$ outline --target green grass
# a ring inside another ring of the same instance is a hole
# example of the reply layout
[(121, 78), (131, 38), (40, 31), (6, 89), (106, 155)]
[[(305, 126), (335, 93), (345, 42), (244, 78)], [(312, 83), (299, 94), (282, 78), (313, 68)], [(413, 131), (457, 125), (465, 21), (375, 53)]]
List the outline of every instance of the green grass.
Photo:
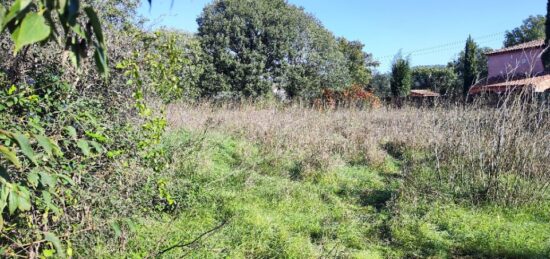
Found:
[[(307, 179), (297, 180), (292, 177), (293, 161), (265, 161), (272, 158), (260, 154), (258, 147), (244, 141), (239, 141), (232, 138), (213, 134), (208, 136), (199, 151), (195, 152), (184, 161), (179, 161), (173, 174), (186, 178), (186, 185), (169, 187), (172, 196), (180, 198), (181, 212), (176, 215), (166, 215), (162, 217), (142, 217), (138, 219), (138, 229), (130, 235), (125, 250), (112, 254), (108, 244), (97, 246), (95, 257), (143, 257), (179, 242), (188, 242), (226, 219), (228, 223), (218, 231), (200, 241), (197, 246), (181, 249), (175, 249), (164, 255), (168, 258), (185, 256), (200, 258), (228, 257), (233, 258), (311, 258), (323, 256), (343, 256), (353, 258), (382, 258), (384, 249), (376, 236), (383, 218), (373, 206), (365, 206), (362, 200), (365, 192), (383, 190), (388, 186), (378, 172), (363, 166), (343, 167), (327, 172), (320, 172)], [(183, 132), (168, 136), (167, 141), (172, 149), (184, 145), (199, 136)], [(275, 163), (279, 166), (266, 166)]]
[(481, 208), (469, 207), (449, 203), (443, 204), (435, 203), (423, 208), (414, 208), (409, 204), (402, 204), (402, 214), (392, 220), (392, 233), (394, 242), (410, 255), (421, 256), (435, 256), (448, 257), (452, 255), (473, 256), (483, 256), (495, 258), (550, 258), (550, 211), (548, 207), (524, 208), (482, 207)]
[[(137, 228), (122, 240), (100, 240), (90, 257), (140, 258), (148, 256), (180, 242), (189, 242), (226, 220), (226, 225), (188, 247), (174, 249), (164, 254), (164, 258), (179, 258), (185, 256), (196, 258), (317, 258), (322, 257), (373, 258), (426, 257), (446, 258), (471, 255), (476, 256), (514, 258), (542, 258), (550, 256), (550, 207), (511, 208), (493, 207), (474, 207), (457, 204), (444, 199), (424, 199), (423, 193), (403, 192), (402, 161), (389, 157), (383, 165), (376, 167), (355, 163), (325, 170), (307, 171), (292, 156), (276, 157), (260, 147), (246, 141), (218, 134), (208, 134), (202, 142), (195, 142), (203, 136), (183, 131), (166, 136), (165, 144), (170, 153), (176, 157), (173, 164), (162, 177), (171, 179), (167, 188), (178, 204), (176, 211), (155, 215), (142, 215), (136, 218)], [(430, 181), (430, 177), (422, 178), (431, 171), (425, 170), (416, 175), (415, 182)]]

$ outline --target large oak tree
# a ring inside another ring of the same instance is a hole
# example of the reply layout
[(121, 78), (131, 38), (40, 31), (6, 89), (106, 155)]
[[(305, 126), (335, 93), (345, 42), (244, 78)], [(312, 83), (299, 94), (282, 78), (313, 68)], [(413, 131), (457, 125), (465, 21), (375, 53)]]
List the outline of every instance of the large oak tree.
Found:
[(319, 93), (321, 88), (342, 88), (351, 82), (344, 55), (339, 50), (336, 38), (313, 17), (305, 13), (302, 9), (289, 4), (282, 0), (217, 0), (205, 7), (198, 21), (200, 38), (202, 47), (209, 58), (207, 69), (202, 80), (203, 95), (214, 96), (226, 93), (233, 95), (248, 97), (258, 97), (267, 95), (273, 88), (285, 89), (289, 96), (313, 97)]

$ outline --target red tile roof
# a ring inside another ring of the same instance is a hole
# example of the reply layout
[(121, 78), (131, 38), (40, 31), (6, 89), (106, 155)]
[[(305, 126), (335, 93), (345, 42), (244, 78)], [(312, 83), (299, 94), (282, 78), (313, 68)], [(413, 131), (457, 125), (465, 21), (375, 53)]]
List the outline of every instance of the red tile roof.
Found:
[(413, 89), (415, 90), (411, 90), (411, 92), (409, 96), (414, 97), (438, 97), (441, 95), (430, 90), (424, 89)]
[(537, 40), (528, 42), (526, 43), (520, 44), (505, 48), (486, 53), (486, 55), (492, 55), (521, 50), (544, 47), (545, 43), (545, 40), (541, 39), (542, 40)]
[(530, 87), (535, 92), (544, 92), (550, 89), (550, 74), (545, 75), (520, 79), (514, 79), (501, 82), (485, 84), (479, 84), (472, 87), (469, 91), (470, 94), (475, 94), (491, 92), (494, 93), (500, 93), (521, 90), (526, 87)]

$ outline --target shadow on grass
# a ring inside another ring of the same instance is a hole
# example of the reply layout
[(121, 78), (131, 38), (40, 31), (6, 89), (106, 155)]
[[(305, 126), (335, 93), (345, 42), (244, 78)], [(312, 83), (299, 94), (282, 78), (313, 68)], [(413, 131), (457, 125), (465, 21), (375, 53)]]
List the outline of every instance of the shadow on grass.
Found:
[(395, 192), (395, 190), (385, 189), (381, 189), (383, 190), (371, 190), (363, 192), (360, 197), (360, 202), (362, 206), (372, 206), (378, 210), (379, 211), (385, 208), (386, 208), (388, 201), (390, 201), (392, 197)]

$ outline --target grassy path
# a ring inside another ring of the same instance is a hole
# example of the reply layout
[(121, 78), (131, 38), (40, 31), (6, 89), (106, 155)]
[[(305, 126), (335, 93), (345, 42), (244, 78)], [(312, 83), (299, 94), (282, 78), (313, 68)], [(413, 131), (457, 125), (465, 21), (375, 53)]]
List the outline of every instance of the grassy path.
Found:
[[(397, 167), (389, 162), (385, 168), (373, 169), (363, 165), (345, 165), (328, 172), (302, 172), (298, 162), (272, 158), (267, 154), (261, 154), (257, 147), (244, 141), (238, 141), (226, 136), (214, 135), (208, 137), (197, 152), (181, 161), (177, 161), (171, 173), (174, 180), (168, 190), (180, 207), (176, 215), (167, 214), (161, 218), (139, 218), (139, 227), (127, 243), (128, 250), (121, 252), (120, 257), (128, 256), (143, 257), (179, 243), (187, 243), (224, 221), (229, 222), (221, 228), (188, 247), (174, 249), (164, 255), (168, 257), (189, 256), (199, 258), (226, 257), (279, 258), (349, 257), (362, 258), (381, 258), (388, 249), (380, 240), (388, 214), (383, 212), (385, 202), (390, 199), (393, 187), (385, 176), (396, 173)], [(185, 146), (195, 137), (186, 133), (179, 133), (170, 137), (168, 142), (172, 147)]]

